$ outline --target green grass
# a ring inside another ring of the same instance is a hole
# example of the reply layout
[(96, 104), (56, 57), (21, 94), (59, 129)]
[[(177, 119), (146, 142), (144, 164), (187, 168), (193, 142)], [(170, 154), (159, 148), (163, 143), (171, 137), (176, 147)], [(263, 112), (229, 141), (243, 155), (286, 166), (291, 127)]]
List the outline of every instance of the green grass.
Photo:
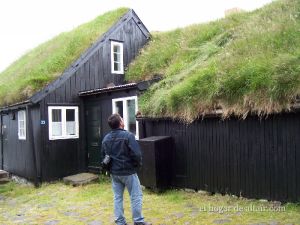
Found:
[(126, 80), (133, 81), (149, 79), (158, 74), (164, 76), (162, 80), (143, 95), (140, 101), (140, 109), (145, 116), (178, 118), (182, 120), (190, 122), (219, 108), (223, 109), (224, 117), (233, 114), (240, 116), (245, 116), (252, 112), (263, 115), (288, 109), (295, 98), (299, 93), (300, 85), (300, 0), (278, 0), (256, 11), (240, 13), (215, 21), (205, 24), (194, 25), (184, 28), (162, 33), (154, 33), (151, 42), (144, 48), (139, 57), (130, 65), (126, 75)]
[[(16, 184), (12, 182), (4, 185), (0, 185), (0, 224), (44, 224), (49, 221), (58, 220), (60, 224), (74, 225), (81, 224), (87, 224), (93, 221), (100, 221), (104, 224), (113, 224), (113, 195), (110, 182), (106, 178), (102, 178), (99, 182), (84, 186), (74, 187), (65, 185), (60, 182), (49, 184), (43, 184), (40, 188), (36, 189), (33, 187)], [(227, 224), (247, 224), (262, 223), (267, 224), (274, 220), (280, 224), (300, 224), (300, 205), (290, 203), (281, 205), (276, 212), (273, 207), (275, 202), (262, 202), (255, 200), (250, 200), (227, 195), (212, 195), (196, 193), (190, 193), (179, 190), (172, 190), (158, 194), (145, 189), (144, 194), (144, 199), (143, 212), (146, 219), (154, 224), (213, 224), (219, 219), (227, 219)], [(130, 201), (127, 192), (125, 192), (125, 213), (127, 220), (131, 223)]]
[(96, 18), (92, 21), (78, 27), (71, 31), (63, 33), (30, 51), (23, 56), (11, 65), (4, 71), (0, 75), (0, 104), (2, 106), (28, 99), (29, 97), (62, 74), (62, 72), (66, 69), (87, 49), (104, 33), (123, 15), (129, 10), (126, 8), (120, 8), (116, 10), (108, 12)]

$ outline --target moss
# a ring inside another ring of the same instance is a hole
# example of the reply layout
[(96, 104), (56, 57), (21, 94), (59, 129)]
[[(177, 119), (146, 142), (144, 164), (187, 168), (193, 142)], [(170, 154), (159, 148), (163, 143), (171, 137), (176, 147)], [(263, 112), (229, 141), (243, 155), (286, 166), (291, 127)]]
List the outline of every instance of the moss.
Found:
[(194, 25), (184, 28), (164, 33), (157, 33), (153, 35), (153, 39), (130, 66), (126, 74), (126, 79), (132, 81), (148, 79), (157, 74), (164, 75), (159, 84), (153, 86), (140, 100), (142, 113), (146, 116), (155, 117), (168, 116), (190, 122), (203, 115), (221, 107), (224, 112), (224, 117), (233, 114), (245, 116), (250, 112), (254, 112), (263, 115), (284, 110), (289, 108), (293, 99), (299, 94), (300, 86), (299, 54), (300, 50), (300, 2), (296, 0), (279, 0), (252, 12), (239, 13), (222, 19), (205, 24)]
[(28, 99), (30, 96), (61, 75), (63, 71), (67, 68), (104, 33), (123, 15), (129, 10), (126, 8), (120, 8), (116, 10), (108, 12), (96, 18), (92, 21), (78, 27), (71, 31), (63, 33), (44, 43), (27, 53), (18, 60), (8, 67), (5, 71), (0, 74), (0, 105), (5, 105)]

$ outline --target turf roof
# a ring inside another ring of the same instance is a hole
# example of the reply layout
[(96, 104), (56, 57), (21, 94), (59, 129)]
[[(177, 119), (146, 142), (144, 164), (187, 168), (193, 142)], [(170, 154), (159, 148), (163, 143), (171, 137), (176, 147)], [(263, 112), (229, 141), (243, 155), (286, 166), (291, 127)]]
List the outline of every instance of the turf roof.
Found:
[(139, 107), (143, 115), (153, 117), (168, 117), (175, 118), (190, 122), (206, 114), (222, 108), (224, 117), (234, 114), (245, 117), (250, 113), (263, 115), (288, 109), (300, 90), (300, 0), (278, 0), (256, 11), (234, 14), (228, 17), (205, 24), (192, 25), (184, 28), (162, 33), (154, 33), (148, 46), (144, 48), (139, 57), (130, 64), (126, 76), (127, 81), (137, 81), (151, 78), (158, 74), (162, 75), (163, 79), (152, 87), (140, 98)]
[(7, 105), (25, 100), (32, 96), (37, 91), (41, 89), (61, 75), (65, 69), (66, 69), (103, 34), (121, 18), (129, 9), (127, 8), (121, 8), (108, 12), (96, 18), (92, 21), (84, 24), (68, 32), (63, 33), (40, 45), (27, 53), (8, 67), (7, 69), (0, 74), (0, 105), (4, 106)]

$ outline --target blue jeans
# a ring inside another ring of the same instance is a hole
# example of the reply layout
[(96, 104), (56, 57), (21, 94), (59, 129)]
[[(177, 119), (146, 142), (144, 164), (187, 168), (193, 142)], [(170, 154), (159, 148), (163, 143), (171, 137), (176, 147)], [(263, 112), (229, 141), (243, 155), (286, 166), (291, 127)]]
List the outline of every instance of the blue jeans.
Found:
[(135, 174), (124, 176), (111, 175), (112, 181), (112, 186), (114, 194), (114, 208), (115, 220), (116, 224), (120, 225), (124, 225), (126, 222), (124, 215), (123, 200), (123, 195), (125, 187), (126, 187), (129, 193), (130, 197), (131, 204), (132, 216), (134, 222), (144, 222), (144, 218), (142, 215), (142, 192), (139, 179), (136, 173)]

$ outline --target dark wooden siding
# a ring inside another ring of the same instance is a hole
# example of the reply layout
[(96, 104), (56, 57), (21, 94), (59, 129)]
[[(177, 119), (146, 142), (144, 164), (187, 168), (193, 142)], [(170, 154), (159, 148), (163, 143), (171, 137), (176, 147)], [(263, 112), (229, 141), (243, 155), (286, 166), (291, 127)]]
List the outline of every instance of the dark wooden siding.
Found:
[(112, 114), (112, 99), (117, 98), (133, 96), (136, 96), (136, 91), (134, 87), (133, 89), (124, 91), (119, 91), (108, 93), (103, 93), (99, 95), (90, 96), (84, 97), (84, 102), (86, 129), (86, 150), (89, 154), (89, 158), (87, 160), (88, 168), (95, 171), (99, 169), (101, 159), (100, 152), (101, 146), (101, 142), (105, 135), (111, 130), (108, 125), (107, 121), (108, 117)]
[(2, 138), (3, 144), (2, 142), (3, 150), (3, 169), (13, 174), (33, 180), (35, 177), (34, 162), (33, 157), (33, 153), (32, 149), (30, 145), (30, 139), (28, 131), (28, 115), (26, 112), (26, 140), (19, 140), (18, 135), (18, 111), (14, 111), (7, 114), (2, 114), (2, 122), (3, 134)]
[[(128, 19), (99, 45), (98, 49), (84, 62), (80, 64), (72, 76), (50, 93), (40, 102), (41, 108), (41, 119), (46, 121), (46, 126), (42, 126), (42, 142), (43, 149), (41, 149), (42, 176), (43, 180), (53, 180), (71, 174), (78, 172), (85, 171), (87, 166), (86, 158), (87, 154), (85, 139), (85, 134), (84, 105), (77, 95), (81, 91), (89, 90), (106, 87), (110, 82), (116, 85), (124, 83), (124, 74), (111, 74), (110, 54), (111, 46), (111, 39), (123, 42), (124, 54), (124, 66), (127, 66), (137, 54), (139, 49), (143, 47), (148, 40), (133, 19)], [(50, 141), (48, 137), (48, 108), (49, 104), (64, 105), (66, 104), (79, 106), (80, 122), (79, 120), (80, 131), (80, 139), (56, 140)], [(111, 110), (111, 106), (108, 108)]]
[(33, 167), (35, 174), (36, 178), (40, 180), (41, 179), (42, 167), (41, 160), (40, 162), (41, 157), (42, 141), (41, 130), (43, 125), (44, 127), (45, 125), (44, 124), (42, 125), (41, 122), (40, 111), (40, 107), (39, 105), (35, 105), (35, 106), (29, 108), (30, 113), (31, 117), (32, 126), (32, 135), (31, 133), (33, 143), (30, 147), (33, 155), (34, 158), (35, 156), (35, 163), (34, 161), (32, 162), (37, 164), (35, 165), (33, 165)]
[(169, 157), (173, 160), (172, 186), (176, 187), (208, 190), (212, 192), (228, 193), (253, 198), (261, 198), (273, 200), (290, 201), (300, 201), (300, 113), (290, 113), (288, 114), (276, 115), (270, 116), (266, 119), (260, 119), (256, 117), (249, 117), (244, 120), (239, 120), (235, 118), (231, 118), (223, 121), (217, 118), (209, 118), (197, 121), (189, 125), (184, 124), (168, 120), (142, 120), (140, 123), (140, 137), (159, 136), (163, 136), (168, 135), (173, 137), (174, 143), (173, 155)]
[[(100, 95), (90, 96), (84, 97), (84, 102), (85, 106), (90, 105), (94, 106), (95, 107), (99, 107), (101, 112), (101, 117), (99, 117), (100, 122), (101, 126), (101, 135), (99, 139), (100, 142), (106, 134), (111, 130), (108, 125), (107, 121), (108, 117), (112, 114), (112, 99), (119, 98), (123, 98), (125, 97), (136, 96), (137, 94), (136, 88), (131, 90), (121, 91), (106, 93)], [(85, 128), (88, 129), (88, 127)]]

